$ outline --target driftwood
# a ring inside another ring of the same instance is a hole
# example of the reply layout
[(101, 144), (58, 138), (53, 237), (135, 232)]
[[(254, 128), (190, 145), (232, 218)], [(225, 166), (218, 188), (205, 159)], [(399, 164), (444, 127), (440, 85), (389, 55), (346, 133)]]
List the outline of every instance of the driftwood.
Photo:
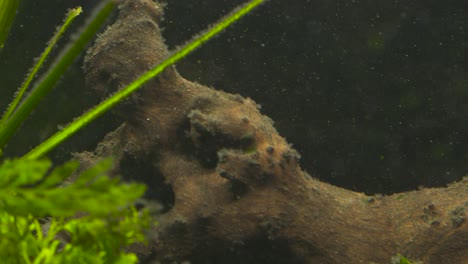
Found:
[[(368, 196), (320, 182), (302, 171), (298, 163), (299, 155), (276, 131), (270, 119), (260, 114), (259, 108), (252, 100), (212, 89), (186, 80), (173, 68), (169, 68), (117, 108), (114, 112), (126, 121), (122, 126), (107, 135), (94, 152), (86, 152), (75, 155), (86, 168), (101, 157), (111, 155), (116, 157), (115, 173), (132, 180), (141, 180), (151, 186), (147, 194), (166, 205), (163, 211), (158, 217), (159, 225), (152, 230), (149, 245), (136, 245), (133, 249), (150, 263), (179, 263), (185, 261), (192, 263), (389, 263), (398, 252), (408, 258), (429, 263), (468, 263), (468, 225), (466, 219), (468, 204), (468, 178), (444, 188), (423, 189), (386, 196)], [(158, 23), (162, 16), (162, 5), (148, 0), (129, 0), (121, 6), (118, 19), (98, 40), (88, 53), (85, 62), (87, 85), (97, 97), (107, 96), (162, 60), (168, 54)]]

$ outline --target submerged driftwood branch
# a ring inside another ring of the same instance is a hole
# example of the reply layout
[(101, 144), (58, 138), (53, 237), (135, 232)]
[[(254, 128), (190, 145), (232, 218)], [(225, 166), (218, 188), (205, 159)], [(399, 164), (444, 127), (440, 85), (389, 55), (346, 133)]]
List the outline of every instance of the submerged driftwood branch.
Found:
[[(468, 203), (468, 179), (452, 184), (445, 188), (424, 189), (387, 196), (368, 196), (320, 182), (302, 171), (298, 163), (299, 155), (275, 130), (270, 119), (260, 114), (258, 107), (252, 100), (212, 89), (184, 79), (171, 67), (114, 111), (125, 120), (125, 124), (115, 131), (108, 134), (93, 153), (87, 152), (75, 155), (86, 168), (101, 157), (111, 155), (116, 157), (115, 173), (132, 180), (142, 180), (150, 186), (148, 195), (163, 203), (166, 207), (158, 218), (160, 225), (154, 228), (149, 246), (138, 245), (134, 248), (140, 255), (159, 263), (173, 263), (187, 261), (194, 263), (390, 263), (391, 257), (397, 253), (427, 263), (464, 263), (468, 258), (468, 225), (465, 220)], [(149, 0), (132, 0), (122, 5), (118, 19), (98, 40), (88, 53), (85, 64), (88, 87), (98, 96), (104, 97), (133, 80), (144, 71), (161, 61), (168, 53), (158, 24), (162, 16), (162, 6)]]

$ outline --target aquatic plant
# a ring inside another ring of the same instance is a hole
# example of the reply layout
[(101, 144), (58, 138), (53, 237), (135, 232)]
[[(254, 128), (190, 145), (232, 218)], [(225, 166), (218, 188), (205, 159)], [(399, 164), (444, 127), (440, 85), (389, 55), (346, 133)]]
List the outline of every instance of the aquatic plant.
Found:
[(8, 0), (0, 0), (0, 49), (3, 48), (3, 45), (8, 34), (9, 30), (14, 18), (19, 2), (20, 1)]
[[(104, 176), (112, 164), (110, 159), (104, 160), (94, 167), (82, 173), (74, 183), (61, 187), (56, 186), (78, 168), (78, 162), (69, 162), (56, 168), (50, 174), (46, 173), (51, 167), (51, 162), (45, 159), (31, 160), (17, 159), (4, 161), (0, 167), (0, 257), (4, 263), (134, 263), (138, 260), (135, 255), (124, 252), (121, 248), (136, 242), (144, 242), (144, 231), (149, 228), (151, 221), (147, 211), (139, 212), (130, 204), (143, 194), (145, 186), (141, 184), (120, 184), (117, 180)], [(67, 219), (77, 214), (77, 212), (87, 212), (84, 217)], [(41, 225), (39, 218), (52, 217), (45, 225)]]
[[(137, 211), (132, 203), (145, 192), (145, 186), (141, 184), (119, 183), (118, 179), (112, 179), (106, 176), (112, 165), (111, 159), (106, 159), (78, 175), (76, 181), (63, 185), (63, 180), (76, 173), (78, 162), (69, 162), (50, 171), (53, 165), (44, 156), (55, 147), (127, 97), (145, 83), (200, 46), (264, 1), (253, 0), (237, 10), (180, 49), (174, 52), (163, 61), (109, 98), (75, 120), (21, 158), (5, 158), (0, 165), (0, 258), (6, 263), (136, 263), (136, 255), (126, 252), (121, 248), (136, 242), (144, 242), (144, 231), (152, 224), (147, 210)], [(72, 9), (68, 14), (62, 26), (54, 36), (0, 121), (0, 156), (1, 150), (39, 102), (52, 88), (89, 41), (93, 38), (101, 25), (115, 7), (116, 1), (107, 0), (99, 6), (86, 25), (85, 29), (65, 49), (42, 78), (38, 80), (27, 97), (22, 98), (52, 47), (77, 15), (81, 14), (81, 8)], [(0, 46), (2, 46), (13, 19), (16, 0), (0, 0)], [(50, 217), (46, 225), (41, 224), (39, 218)], [(7, 18), (4, 14), (10, 14)]]
[(422, 264), (422, 262), (418, 261), (413, 261), (408, 259), (402, 255), (398, 253), (397, 255), (393, 256), (391, 260), (391, 264)]

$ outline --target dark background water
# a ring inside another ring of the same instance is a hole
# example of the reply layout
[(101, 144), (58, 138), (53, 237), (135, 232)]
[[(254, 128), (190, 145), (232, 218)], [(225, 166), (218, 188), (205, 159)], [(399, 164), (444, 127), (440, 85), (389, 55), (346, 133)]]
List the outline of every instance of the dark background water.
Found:
[[(350, 189), (370, 193), (389, 193), (409, 190), (422, 186), (440, 186), (462, 178), (468, 170), (468, 2), (462, 0), (452, 1), (415, 0), (411, 1), (307, 0), (275, 1), (271, 0), (177, 65), (180, 72), (188, 79), (226, 91), (250, 97), (262, 105), (262, 112), (275, 120), (277, 129), (302, 155), (302, 167), (315, 177), (327, 182)], [(23, 1), (12, 34), (0, 56), (0, 81), (1, 87), (0, 106), (4, 106), (22, 81), (34, 58), (38, 56), (64, 15), (67, 8), (82, 5), (85, 12), (75, 24), (80, 24), (90, 11), (93, 1)], [(60, 124), (64, 124), (97, 102), (86, 94), (80, 67), (82, 56), (65, 76), (58, 87), (41, 105), (13, 139), (6, 152), (11, 155), (21, 155), (54, 132)], [(195, 34), (220, 18), (243, 1), (200, 0), (169, 1), (163, 26), (168, 45), (172, 48), (188, 40)], [(110, 115), (105, 117), (78, 134), (50, 155), (56, 160), (63, 161), (70, 157), (68, 152), (91, 149), (116, 122)]]

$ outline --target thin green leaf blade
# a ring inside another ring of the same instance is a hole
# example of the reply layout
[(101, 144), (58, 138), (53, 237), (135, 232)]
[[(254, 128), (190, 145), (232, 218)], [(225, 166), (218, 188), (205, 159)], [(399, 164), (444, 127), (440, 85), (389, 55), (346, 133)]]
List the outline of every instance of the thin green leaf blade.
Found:
[(102, 4), (88, 22), (84, 30), (78, 38), (68, 46), (65, 49), (59, 56), (57, 60), (45, 74), (43, 78), (38, 82), (29, 95), (10, 117), (0, 128), (0, 149), (4, 147), (5, 145), (22, 123), (29, 115), (39, 102), (54, 86), (67, 69), (81, 52), (85, 46), (95, 35), (98, 30), (115, 6), (115, 1), (109, 0)]
[(19, 89), (12, 103), (11, 103), (0, 121), (0, 126), (9, 118), (18, 105), (23, 96), (36, 74), (39, 70), (43, 64), (53, 48), (72, 22), (82, 11), (81, 6), (73, 9), (69, 10), (62, 24), (49, 42), (44, 51), (39, 58), (37, 62), (33, 67), (29, 73), (21, 87)]
[(191, 52), (209, 40), (248, 13), (254, 8), (266, 0), (253, 0), (235, 11), (213, 27), (181, 48), (150, 70), (106, 100), (102, 102), (81, 116), (77, 118), (71, 123), (25, 155), (23, 158), (30, 159), (35, 159), (41, 157), (50, 151), (62, 142), (70, 137), (78, 131), (125, 99), (147, 82), (158, 75), (168, 67), (174, 64), (186, 56)]
[(18, 6), (20, 1), (18, 0), (0, 0), (0, 49), (2, 49), (4, 45), (4, 43), (7, 37), (14, 19), (16, 12)]

